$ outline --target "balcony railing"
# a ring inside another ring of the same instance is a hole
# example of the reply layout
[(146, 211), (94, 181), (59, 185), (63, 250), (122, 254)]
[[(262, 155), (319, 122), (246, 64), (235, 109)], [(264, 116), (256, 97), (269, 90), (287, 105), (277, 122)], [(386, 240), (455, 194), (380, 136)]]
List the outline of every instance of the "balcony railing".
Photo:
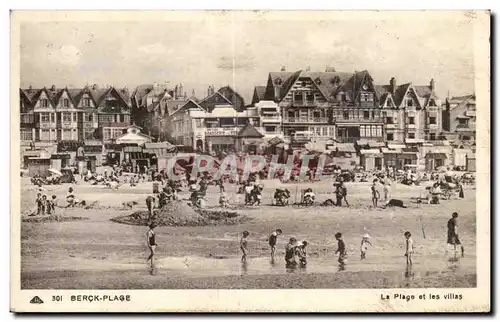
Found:
[(101, 122), (101, 121), (97, 124), (101, 127), (125, 127), (123, 128), (130, 126), (129, 122)]
[(77, 122), (67, 121), (62, 121), (58, 124), (58, 128), (67, 129), (69, 129), (78, 128), (78, 124)]
[(325, 102), (320, 102), (314, 101), (316, 102), (298, 101), (290, 101), (288, 102), (281, 102), (279, 105), (282, 107), (313, 107), (326, 108), (330, 106), (329, 103)]
[(277, 122), (281, 121), (281, 117), (278, 115), (272, 116), (268, 116), (262, 115), (264, 116), (260, 116), (262, 117), (260, 118), (262, 122), (275, 122), (273, 121)]
[(284, 117), (283, 120), (284, 123), (328, 123), (328, 117)]
[(352, 118), (346, 119), (341, 117), (339, 118), (334, 118), (335, 123), (350, 123), (348, 124), (357, 123), (361, 123), (359, 124), (366, 123), (382, 123), (384, 122), (383, 118), (379, 117), (380, 118), (367, 118), (369, 119), (361, 118)]
[(83, 122), (83, 127), (88, 129), (93, 128), (98, 128), (98, 122), (97, 122), (85, 121), (87, 122)]
[(55, 122), (38, 122), (37, 124), (36, 122), (36, 127), (42, 129), (56, 129), (57, 126)]

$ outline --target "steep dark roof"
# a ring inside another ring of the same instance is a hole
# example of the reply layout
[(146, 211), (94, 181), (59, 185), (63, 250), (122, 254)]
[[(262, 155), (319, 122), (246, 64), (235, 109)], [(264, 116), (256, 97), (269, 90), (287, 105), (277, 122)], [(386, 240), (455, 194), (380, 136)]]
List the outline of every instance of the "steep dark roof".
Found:
[[(370, 81), (373, 81), (368, 71), (364, 70), (359, 72), (352, 73), (340, 72), (318, 72), (302, 71), (300, 70), (296, 72), (273, 72), (269, 73), (268, 81), (264, 95), (265, 99), (281, 101), (286, 95), (299, 77), (310, 78), (327, 101), (335, 101), (337, 92), (342, 91), (347, 93), (350, 98), (354, 99), (359, 91), (363, 82), (365, 82), (368, 77)], [(278, 97), (275, 97), (275, 88), (280, 85), (277, 83), (281, 83), (281, 89)]]
[(172, 115), (176, 114), (182, 111), (185, 111), (191, 109), (198, 109), (205, 110), (193, 100), (191, 99), (190, 98), (187, 102), (171, 114)]
[(79, 103), (84, 93), (88, 93), (93, 101), (96, 107), (101, 103), (108, 93), (115, 92), (120, 99), (128, 105), (130, 104), (130, 99), (128, 96), (128, 91), (124, 93), (119, 89), (112, 87), (104, 89), (92, 89), (87, 87), (83, 88), (72, 88), (48, 89), (44, 87), (40, 89), (21, 89), (21, 91), (31, 103), (31, 104), (35, 104), (42, 92), (45, 92), (47, 96), (51, 103), (55, 106), (58, 104), (59, 100), (64, 92), (67, 91), (69, 99), (71, 100), (76, 107)]
[(266, 86), (256, 86), (255, 89), (255, 94), (256, 94), (258, 99), (260, 100), (264, 99), (265, 89), (266, 91)]
[[(282, 87), (284, 87), (283, 84), (295, 73), (291, 72), (270, 72), (268, 78), (268, 83), (266, 87), (265, 96), (266, 100), (275, 100), (275, 94), (274, 89), (277, 85), (278, 79), (281, 84)], [(281, 100), (281, 97), (278, 97), (278, 100)], [(280, 94), (283, 95), (285, 94)]]
[(326, 99), (329, 100), (334, 99), (335, 94), (341, 89), (342, 89), (349, 80), (353, 75), (352, 73), (338, 72), (306, 72), (303, 76), (310, 77), (316, 86)]
[(450, 98), (449, 101), (460, 101), (460, 102), (464, 100), (469, 100), (467, 99), (475, 98), (475, 95), (474, 94), (470, 94), (470, 95), (459, 96), (455, 96)]
[(452, 107), (451, 105), (450, 108), (451, 109), (455, 109), (455, 108), (460, 106), (461, 107), (467, 104), (471, 99), (475, 99), (475, 94), (470, 94), (472, 95), (459, 96), (453, 97), (449, 99), (449, 103), (453, 103)]
[(153, 84), (144, 84), (137, 86), (132, 93), (132, 95), (131, 96), (137, 101), (135, 102), (140, 102), (145, 95), (150, 91), (153, 89)]
[[(237, 99), (239, 99), (243, 107), (245, 104), (243, 96), (233, 89), (228, 85), (223, 87), (222, 87), (217, 91), (223, 95), (227, 92), (231, 94), (230, 96), (232, 95), (236, 96)], [(234, 104), (235, 104), (235, 98), (231, 99), (231, 97), (228, 97), (230, 98), (226, 98), (230, 101)]]
[(174, 113), (183, 106), (186, 102), (186, 100), (184, 99), (178, 99), (176, 100), (170, 100), (166, 101), (166, 104), (168, 115), (172, 115)]
[(394, 100), (395, 105), (399, 107), (401, 104), (408, 90), (408, 89), (411, 85), (411, 83), (406, 83), (408, 84), (404, 84), (400, 85), (397, 87), (393, 98)]
[(433, 93), (431, 87), (427, 85), (416, 85), (412, 87), (415, 89), (415, 90), (418, 96), (422, 98), (430, 98)]
[(254, 126), (249, 123), (247, 123), (240, 131), (238, 134), (239, 137), (248, 138), (262, 138), (263, 136)]
[(251, 104), (253, 105), (259, 102), (260, 101), (265, 99), (266, 86), (255, 86)]
[(383, 95), (391, 92), (391, 89), (390, 85), (374, 85), (374, 89), (377, 96), (380, 99)]

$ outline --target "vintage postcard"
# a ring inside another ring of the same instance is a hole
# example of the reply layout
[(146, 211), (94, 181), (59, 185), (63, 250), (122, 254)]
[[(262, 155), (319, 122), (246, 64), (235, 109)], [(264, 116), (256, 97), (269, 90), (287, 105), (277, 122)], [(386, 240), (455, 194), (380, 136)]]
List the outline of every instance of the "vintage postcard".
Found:
[(490, 312), (490, 11), (125, 11), (13, 11), (11, 15), (11, 311), (21, 312)]

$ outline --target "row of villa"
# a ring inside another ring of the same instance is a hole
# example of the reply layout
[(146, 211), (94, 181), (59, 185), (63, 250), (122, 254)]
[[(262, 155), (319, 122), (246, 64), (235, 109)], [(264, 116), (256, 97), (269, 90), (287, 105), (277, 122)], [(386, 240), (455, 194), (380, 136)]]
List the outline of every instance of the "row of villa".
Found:
[[(323, 73), (304, 70), (289, 72), (284, 67), (278, 72), (270, 72), (263, 86), (255, 86), (252, 102), (245, 102), (244, 97), (228, 85), (217, 90), (209, 85), (205, 98), (200, 99), (186, 94), (182, 85), (148, 84), (138, 86), (131, 92), (126, 88), (87, 86), (79, 89), (50, 87), (38, 89), (28, 88), (20, 89), (20, 134), (23, 150), (31, 150), (42, 147), (54, 151), (64, 142), (75, 149), (80, 145), (87, 151), (113, 152), (117, 143), (123, 143), (131, 134), (129, 128), (133, 126), (135, 135), (148, 142), (168, 142), (187, 150), (215, 153), (234, 151), (256, 152), (273, 139), (280, 141), (281, 147), (292, 148), (304, 148), (306, 144), (320, 146), (325, 149), (332, 144), (347, 146), (352, 145), (366, 149), (374, 150), (396, 146), (407, 149), (436, 150), (433, 146), (447, 146), (474, 150), (476, 109), (474, 94), (442, 100), (435, 94), (436, 84), (432, 78), (428, 84), (398, 84), (394, 77), (385, 84), (376, 84), (368, 71), (349, 73), (327, 68)], [(450, 164), (451, 161), (433, 161), (433, 165)], [(374, 157), (377, 165), (381, 162)]]

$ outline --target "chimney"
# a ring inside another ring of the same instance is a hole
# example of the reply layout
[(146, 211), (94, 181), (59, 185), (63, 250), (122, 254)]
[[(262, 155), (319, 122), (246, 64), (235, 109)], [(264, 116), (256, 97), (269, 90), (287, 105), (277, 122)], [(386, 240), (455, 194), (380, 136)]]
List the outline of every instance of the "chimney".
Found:
[(174, 89), (174, 95), (173, 99), (177, 99), (179, 90), (178, 87), (178, 85), (176, 85)]
[(390, 89), (392, 94), (394, 95), (396, 91), (396, 85), (397, 87), (396, 80), (393, 76), (390, 81)]
[(182, 83), (180, 83), (179, 86), (178, 90), (178, 94), (179, 96), (183, 95), (184, 92)]
[(310, 70), (310, 66), (307, 66), (305, 70), (307, 72), (311, 71)]
[(56, 86), (54, 85), (51, 86), (51, 91), (56, 91)]
[(334, 67), (330, 66), (326, 66), (325, 71), (326, 72), (336, 72), (336, 69)]
[(192, 97), (195, 97), (195, 89), (192, 89)]
[(97, 84), (93, 84), (92, 89), (93, 90), (97, 90), (98, 89), (98, 85)]
[(184, 98), (188, 97), (187, 96), (187, 93), (185, 91), (184, 93)]
[(434, 79), (431, 79), (430, 82), (430, 87), (432, 92), (436, 91), (435, 90), (435, 83)]
[(30, 92), (33, 90), (32, 85), (29, 85), (28, 90)]
[(286, 66), (282, 66), (281, 69), (282, 72), (285, 72), (286, 70)]

